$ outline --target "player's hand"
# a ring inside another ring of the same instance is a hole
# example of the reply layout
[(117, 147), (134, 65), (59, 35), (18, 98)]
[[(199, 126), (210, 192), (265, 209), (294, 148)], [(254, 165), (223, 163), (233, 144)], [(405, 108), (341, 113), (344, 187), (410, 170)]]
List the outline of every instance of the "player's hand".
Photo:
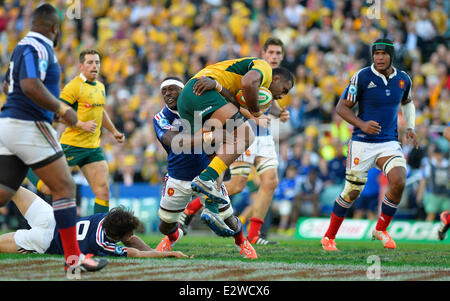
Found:
[(117, 131), (118, 132), (113, 133), (114, 137), (118, 143), (123, 143), (125, 139), (125, 137), (124, 133), (121, 133)]
[(361, 128), (362, 131), (368, 134), (375, 135), (379, 134), (381, 131), (381, 127), (378, 122), (371, 120), (363, 123), (363, 125)]
[(94, 120), (89, 120), (91, 121), (84, 122), (80, 120), (78, 120), (75, 126), (87, 132), (94, 133), (97, 127), (97, 123), (95, 122), (95, 118)]
[(408, 142), (411, 142), (413, 146), (417, 149), (419, 148), (419, 143), (418, 138), (414, 130), (410, 128), (408, 128), (406, 132), (406, 137)]
[(194, 85), (193, 90), (196, 95), (201, 95), (205, 92), (210, 90), (214, 90), (216, 86), (216, 81), (211, 78), (204, 76), (203, 76), (199, 78), (198, 79)]
[(285, 123), (286, 122), (290, 119), (290, 112), (288, 110), (284, 109), (282, 109), (280, 113), (280, 114), (279, 118), (281, 122)]
[(250, 114), (254, 115), (252, 116), (256, 118), (257, 118), (261, 116), (262, 114), (263, 116), (263, 112), (261, 111), (253, 112), (249, 110)]
[(263, 115), (259, 116), (256, 120), (256, 122), (258, 125), (263, 127), (266, 128), (270, 125), (271, 119), (269, 116), (265, 115)]
[(167, 257), (184, 258), (191, 258), (195, 257), (193, 255), (189, 257), (189, 256), (185, 254), (180, 251), (170, 251), (168, 252), (167, 253)]

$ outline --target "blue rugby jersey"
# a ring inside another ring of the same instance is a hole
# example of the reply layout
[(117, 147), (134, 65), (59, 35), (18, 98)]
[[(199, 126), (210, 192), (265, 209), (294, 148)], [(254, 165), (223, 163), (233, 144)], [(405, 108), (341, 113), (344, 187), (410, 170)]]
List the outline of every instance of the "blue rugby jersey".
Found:
[(373, 143), (378, 143), (390, 141), (398, 141), (397, 123), (399, 108), (402, 101), (411, 98), (412, 82), (409, 76), (403, 71), (394, 68), (393, 74), (387, 80), (383, 75), (376, 71), (373, 64), (371, 66), (362, 69), (355, 73), (350, 82), (342, 94), (341, 98), (358, 103), (358, 117), (364, 121), (372, 120), (378, 122), (381, 127), (381, 132), (377, 135), (370, 135), (355, 126), (352, 136), (352, 140)]
[(33, 32), (29, 32), (17, 45), (12, 54), (7, 72), (5, 77), (9, 87), (6, 102), (2, 108), (0, 118), (9, 117), (24, 120), (53, 122), (54, 113), (39, 106), (27, 97), (20, 88), (20, 80), (30, 78), (39, 78), (50, 92), (57, 98), (59, 98), (60, 90), (60, 78), (61, 72), (59, 64), (53, 50), (53, 42), (46, 37), (39, 33)]
[[(119, 246), (114, 242), (109, 241), (105, 234), (102, 226), (103, 220), (108, 213), (99, 213), (86, 217), (78, 218), (76, 226), (77, 228), (77, 238), (80, 250), (84, 254), (92, 254), (98, 256), (127, 256), (128, 249), (125, 247)], [(64, 254), (61, 239), (57, 228), (56, 230), (55, 228), (54, 237), (49, 247), (45, 253), (48, 254)]]
[(209, 165), (209, 159), (203, 151), (201, 154), (177, 153), (173, 151), (170, 145), (166, 145), (162, 142), (162, 138), (165, 133), (170, 130), (175, 130), (181, 132), (183, 128), (181, 119), (178, 113), (169, 109), (166, 105), (160, 112), (153, 117), (153, 123), (157, 138), (165, 149), (168, 155), (168, 162), (167, 167), (169, 176), (176, 179), (186, 181), (191, 181), (203, 171)]

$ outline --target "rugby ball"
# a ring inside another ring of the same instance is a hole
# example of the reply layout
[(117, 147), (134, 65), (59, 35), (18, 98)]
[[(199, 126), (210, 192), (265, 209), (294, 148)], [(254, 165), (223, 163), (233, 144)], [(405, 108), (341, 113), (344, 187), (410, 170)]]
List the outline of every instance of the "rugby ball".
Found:
[[(258, 96), (258, 100), (261, 111), (267, 109), (270, 105), (273, 99), (273, 98), (272, 94), (270, 90), (264, 87), (260, 87), (259, 89)], [(243, 108), (248, 109), (246, 102), (244, 98), (243, 91), (241, 90), (240, 89), (236, 95), (236, 98), (239, 103)]]

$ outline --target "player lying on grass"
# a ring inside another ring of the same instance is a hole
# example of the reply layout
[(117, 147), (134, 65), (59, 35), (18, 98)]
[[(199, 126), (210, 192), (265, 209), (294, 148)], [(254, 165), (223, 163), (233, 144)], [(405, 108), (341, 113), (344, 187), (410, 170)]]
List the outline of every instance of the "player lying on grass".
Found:
[[(179, 251), (167, 252), (156, 251), (150, 247), (140, 238), (133, 234), (141, 222), (129, 211), (121, 206), (111, 209), (108, 213), (100, 213), (78, 219), (76, 224), (77, 228), (77, 238), (81, 251), (85, 254), (101, 256), (146, 257), (153, 258), (168, 257), (187, 258), (188, 256)], [(21, 229), (14, 232), (4, 234), (0, 236), (0, 253), (28, 253), (51, 254), (64, 254), (59, 234), (57, 230), (52, 207), (37, 195), (21, 186), (12, 199), (31, 227), (29, 230)], [(126, 247), (118, 246), (119, 242), (123, 243)]]

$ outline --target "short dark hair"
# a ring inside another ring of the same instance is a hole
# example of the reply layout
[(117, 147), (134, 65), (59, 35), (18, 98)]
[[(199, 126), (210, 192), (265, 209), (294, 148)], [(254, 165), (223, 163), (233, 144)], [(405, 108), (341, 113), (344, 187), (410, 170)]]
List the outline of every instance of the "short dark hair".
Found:
[(48, 27), (55, 25), (53, 24), (57, 24), (61, 21), (58, 12), (55, 7), (50, 4), (46, 3), (45, 3), (41, 5), (40, 5), (33, 11), (32, 15), (31, 24), (35, 26), (39, 26), (44, 25)]
[(95, 49), (86, 49), (82, 51), (81, 52), (79, 56), (79, 61), (80, 63), (84, 63), (86, 54), (87, 55), (95, 55), (95, 54), (99, 56), (101, 61), (101, 55), (99, 51)]
[(115, 241), (120, 241), (125, 235), (138, 229), (141, 224), (138, 218), (134, 216), (133, 212), (122, 205), (111, 209), (106, 216), (103, 221), (103, 228), (107, 237)]
[(273, 37), (269, 37), (265, 42), (263, 46), (263, 50), (266, 51), (270, 45), (274, 45), (279, 46), (282, 48), (282, 53), (284, 53), (284, 44), (280, 39)]
[(277, 67), (272, 70), (272, 76), (278, 75), (284, 78), (285, 80), (290, 81), (291, 81), (293, 85), (295, 85), (295, 81), (294, 76), (291, 71), (284, 67)]

